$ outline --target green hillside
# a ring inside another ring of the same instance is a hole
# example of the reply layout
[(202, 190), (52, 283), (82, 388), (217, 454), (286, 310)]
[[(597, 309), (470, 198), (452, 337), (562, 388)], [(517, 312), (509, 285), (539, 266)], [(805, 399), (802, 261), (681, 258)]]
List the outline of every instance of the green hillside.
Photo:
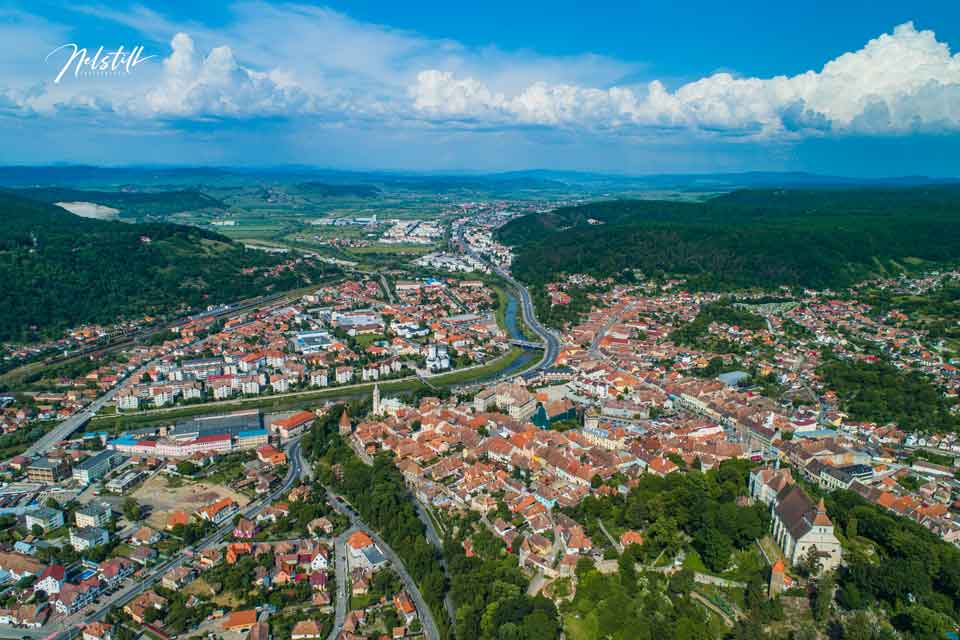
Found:
[[(4, 289), (4, 304), (0, 306), (0, 340), (26, 340), (55, 335), (65, 328), (86, 322), (111, 323), (121, 318), (166, 312), (181, 308), (194, 308), (304, 285), (330, 267), (306, 266), (297, 272), (286, 271), (275, 277), (268, 277), (263, 271), (283, 259), (247, 249), (218, 234), (195, 228), (169, 224), (130, 224), (77, 217), (58, 207), (0, 192), (0, 223), (5, 231), (0, 236), (0, 276)], [(242, 273), (248, 266), (254, 268), (253, 273)]]
[(221, 201), (198, 191), (188, 190), (145, 192), (113, 191), (100, 191), (53, 187), (10, 189), (13, 195), (51, 204), (59, 202), (90, 202), (118, 209), (120, 217), (164, 216), (179, 212), (210, 208), (225, 207)]
[(871, 275), (896, 272), (907, 262), (952, 262), (960, 258), (960, 187), (947, 186), (897, 189), (756, 190), (738, 191), (701, 203), (643, 200), (601, 202), (523, 217), (506, 224), (499, 232), (500, 239), (516, 248), (515, 276), (532, 283), (547, 282), (561, 273), (585, 272), (598, 277), (616, 276), (636, 268), (648, 274), (669, 274), (689, 277), (692, 286), (703, 288), (766, 287), (783, 284), (819, 287), (842, 286)]

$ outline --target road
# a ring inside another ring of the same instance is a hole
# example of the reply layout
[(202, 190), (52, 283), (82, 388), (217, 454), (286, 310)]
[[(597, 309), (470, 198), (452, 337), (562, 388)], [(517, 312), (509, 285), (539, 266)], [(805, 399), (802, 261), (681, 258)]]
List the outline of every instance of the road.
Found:
[(350, 593), (352, 588), (347, 571), (346, 540), (356, 529), (349, 528), (335, 539), (334, 548), (336, 575), (336, 594), (334, 626), (328, 636), (329, 640), (336, 640), (342, 629), (345, 621)]
[(522, 316), (525, 323), (541, 340), (544, 344), (544, 351), (539, 362), (526, 372), (537, 371), (549, 368), (559, 355), (560, 347), (560, 340), (553, 331), (543, 326), (536, 317), (534, 305), (528, 288), (517, 281), (507, 272), (498, 266), (484, 259), (470, 248), (463, 238), (463, 230), (461, 229), (457, 237), (456, 242), (462, 252), (485, 264), (495, 273), (506, 281), (517, 293), (521, 303)]
[[(119, 390), (121, 385), (117, 384), (82, 410), (74, 414), (42, 436), (25, 451), (24, 455), (31, 457), (46, 452), (59, 442), (65, 439), (88, 422), (103, 406), (110, 402)], [(147, 364), (135, 371), (132, 375), (138, 378), (146, 372), (150, 364)]]
[[(359, 516), (353, 509), (346, 505), (342, 498), (335, 493), (328, 486), (327, 491), (330, 498), (330, 504), (339, 512), (347, 517), (351, 523), (351, 527), (347, 534), (359, 530), (364, 532), (371, 537), (384, 556), (391, 564), (401, 579), (407, 592), (415, 604), (427, 640), (439, 640), (440, 636), (431, 610), (423, 598), (415, 581), (407, 571), (401, 560), (392, 549), (379, 535), (360, 520)], [(342, 627), (342, 621), (339, 626), (335, 626), (330, 638), (336, 638)], [(338, 599), (340, 596), (340, 588), (338, 576)]]
[[(87, 623), (103, 619), (112, 608), (122, 606), (159, 582), (165, 573), (188, 562), (192, 557), (182, 553), (149, 570), (146, 574), (139, 577), (135, 583), (119, 590), (107, 599), (95, 610), (84, 615), (74, 614), (65, 620), (65, 626), (69, 627), (79, 622)], [(244, 517), (253, 518), (285, 492), (292, 488), (296, 480), (300, 479), (303, 469), (299, 438), (289, 442), (286, 448), (287, 457), (290, 462), (287, 475), (279, 487), (263, 498), (248, 505), (240, 512)], [(195, 551), (201, 551), (219, 544), (233, 531), (233, 518), (231, 520), (193, 546)]]
[(383, 273), (379, 273), (379, 278), (384, 292), (388, 300), (391, 304), (395, 304), (396, 302), (393, 292), (389, 286), (385, 276)]
[(6, 625), (0, 625), (0, 639), (21, 640), (24, 638), (39, 639), (50, 635), (49, 629), (35, 629), (19, 628)]
[[(447, 565), (446, 559), (443, 555), (443, 544), (438, 535), (432, 519), (426, 508), (416, 497), (411, 497), (417, 510), (418, 516), (425, 526), (426, 533), (428, 541), (437, 549), (440, 559), (440, 561), (449, 582), (450, 578)], [(445, 596), (444, 601), (444, 605), (450, 619), (455, 621), (456, 613), (456, 609), (449, 591)]]
[(635, 303), (631, 303), (617, 312), (610, 315), (607, 321), (601, 329), (596, 332), (591, 342), (589, 350), (591, 357), (598, 357), (600, 354), (600, 343), (604, 337), (614, 325), (620, 321), (624, 315), (633, 309)]

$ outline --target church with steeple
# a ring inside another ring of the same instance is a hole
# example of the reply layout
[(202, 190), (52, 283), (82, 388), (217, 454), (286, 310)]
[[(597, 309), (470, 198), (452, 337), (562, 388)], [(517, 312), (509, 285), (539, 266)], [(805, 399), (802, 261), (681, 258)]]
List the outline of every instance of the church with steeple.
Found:
[(816, 504), (809, 498), (800, 486), (793, 483), (782, 490), (775, 499), (772, 510), (772, 535), (782, 550), (786, 560), (793, 565), (803, 562), (814, 549), (819, 559), (821, 572), (834, 569), (841, 563), (842, 557), (841, 545), (834, 533), (834, 526), (826, 511), (825, 502), (821, 499)]

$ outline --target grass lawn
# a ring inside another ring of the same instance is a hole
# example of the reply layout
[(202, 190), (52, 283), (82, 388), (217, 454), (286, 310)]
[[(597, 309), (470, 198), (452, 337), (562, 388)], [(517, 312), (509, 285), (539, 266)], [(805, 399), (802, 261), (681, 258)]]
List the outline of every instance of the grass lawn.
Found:
[(118, 544), (113, 550), (112, 555), (115, 557), (127, 557), (132, 549), (129, 545), (125, 544)]
[(769, 559), (771, 564), (775, 563), (778, 559), (782, 558), (782, 553), (778, 545), (774, 541), (771, 536), (767, 535), (760, 539), (760, 544), (764, 552)]
[(351, 595), (351, 609), (355, 610), (364, 608), (377, 601), (374, 595), (368, 594), (361, 595)]
[(689, 547), (686, 551), (683, 567), (703, 574), (714, 575), (729, 580), (741, 582), (748, 582), (752, 577), (766, 568), (766, 563), (756, 546), (751, 546), (746, 549), (739, 551), (735, 551), (731, 559), (731, 564), (734, 568), (719, 574), (707, 568), (696, 550)]
[(725, 579), (743, 582), (747, 582), (755, 575), (765, 570), (767, 566), (766, 562), (759, 550), (754, 544), (745, 549), (734, 553), (731, 564), (735, 565), (735, 568), (720, 575)]
[(410, 254), (421, 255), (429, 253), (437, 249), (437, 245), (403, 244), (377, 243), (368, 246), (360, 247), (351, 247), (348, 252), (359, 255), (375, 253), (398, 254)]
[(442, 386), (459, 384), (490, 377), (507, 368), (519, 357), (525, 352), (520, 348), (512, 348), (511, 350), (481, 366), (467, 370), (455, 371), (451, 373), (429, 378), (431, 384)]
[(703, 562), (699, 554), (696, 550), (689, 548), (686, 552), (683, 564), (683, 567), (694, 571), (707, 574), (711, 573)]
[(565, 636), (571, 640), (592, 640), (597, 637), (595, 627), (588, 619), (576, 617), (576, 614), (567, 614), (563, 619)]
[(384, 340), (387, 338), (382, 334), (365, 334), (356, 336), (355, 341), (359, 347), (364, 348), (370, 345), (375, 342)]

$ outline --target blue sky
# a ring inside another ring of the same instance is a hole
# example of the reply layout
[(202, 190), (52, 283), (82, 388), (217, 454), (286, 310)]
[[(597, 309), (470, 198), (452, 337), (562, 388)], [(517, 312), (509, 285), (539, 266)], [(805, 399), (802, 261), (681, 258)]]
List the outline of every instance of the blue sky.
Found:
[[(234, 2), (73, 3), (36, 1), (0, 3), (0, 163), (195, 164), (241, 165), (310, 164), (324, 167), (487, 171), (541, 168), (611, 171), (621, 173), (793, 170), (852, 175), (960, 174), (960, 6), (944, 2), (669, 3), (579, 2), (391, 3), (356, 0), (324, 3)], [(92, 75), (69, 61), (68, 42), (92, 52), (141, 45), (148, 59), (126, 71)]]

